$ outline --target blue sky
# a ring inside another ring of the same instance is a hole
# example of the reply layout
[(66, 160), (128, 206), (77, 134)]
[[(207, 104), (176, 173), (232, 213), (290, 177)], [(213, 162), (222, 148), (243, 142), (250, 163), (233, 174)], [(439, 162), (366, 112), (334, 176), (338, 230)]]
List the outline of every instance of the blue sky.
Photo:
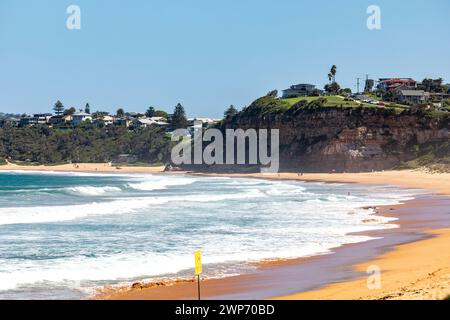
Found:
[[(368, 74), (374, 78), (389, 76), (413, 77), (419, 79), (426, 77), (442, 77), (450, 83), (450, 21), (448, 17), (450, 1), (446, 0), (373, 0), (313, 1), (291, 0), (272, 1), (256, 0), (131, 0), (126, 2), (119, 0), (43, 0), (37, 1), (15, 0), (0, 0), (0, 112), (28, 113), (50, 111), (55, 101), (60, 99), (66, 107), (82, 107), (88, 101), (93, 109), (114, 112), (120, 107), (130, 111), (142, 111), (151, 105), (169, 111), (180, 101), (190, 116), (220, 117), (226, 107), (232, 104), (240, 108), (273, 89), (281, 90), (295, 83), (310, 82), (322, 87), (327, 81), (327, 73), (332, 64), (338, 65), (337, 81), (343, 86), (356, 90), (356, 78)], [(66, 9), (71, 3), (81, 7), (81, 30), (71, 31), (66, 28)], [(382, 15), (382, 30), (368, 30), (366, 8), (372, 4), (380, 5)]]

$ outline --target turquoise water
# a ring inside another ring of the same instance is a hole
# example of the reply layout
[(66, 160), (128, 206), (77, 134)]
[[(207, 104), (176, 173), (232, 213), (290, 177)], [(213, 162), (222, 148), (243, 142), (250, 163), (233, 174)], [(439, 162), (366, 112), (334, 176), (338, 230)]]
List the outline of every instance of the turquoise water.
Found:
[(361, 209), (368, 206), (397, 203), (410, 198), (417, 191), (378, 186), (368, 186), (245, 179), (164, 175), (13, 172), (0, 173), (0, 299), (80, 299), (89, 297), (95, 289), (104, 286), (128, 284), (136, 280), (185, 277), (193, 276), (193, 253), (197, 248), (203, 251), (204, 269), (206, 277), (219, 277), (252, 271), (246, 262), (278, 258), (291, 258), (328, 253), (331, 248), (344, 244), (371, 240), (370, 236), (348, 235), (352, 232), (397, 227), (392, 219), (374, 216), (372, 209)]

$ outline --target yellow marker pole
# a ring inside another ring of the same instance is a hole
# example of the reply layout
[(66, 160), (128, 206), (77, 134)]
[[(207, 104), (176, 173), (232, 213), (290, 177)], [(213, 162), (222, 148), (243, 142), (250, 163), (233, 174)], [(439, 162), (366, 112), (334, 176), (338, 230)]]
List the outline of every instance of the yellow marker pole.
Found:
[(196, 250), (198, 251), (195, 251), (195, 275), (197, 276), (198, 286), (198, 300), (201, 300), (200, 281), (200, 276), (202, 273), (202, 255), (200, 250)]

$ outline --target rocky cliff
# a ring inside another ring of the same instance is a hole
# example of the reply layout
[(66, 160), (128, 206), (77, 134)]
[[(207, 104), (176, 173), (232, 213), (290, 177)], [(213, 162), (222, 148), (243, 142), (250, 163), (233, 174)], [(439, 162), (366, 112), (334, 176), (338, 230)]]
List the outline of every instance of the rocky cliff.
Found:
[(270, 99), (263, 106), (256, 102), (235, 116), (223, 122), (222, 129), (231, 128), (280, 129), (280, 165), (283, 170), (337, 172), (352, 172), (381, 170), (393, 168), (407, 161), (417, 158), (423, 150), (437, 149), (441, 146), (441, 152), (450, 156), (449, 144), (450, 138), (449, 113), (432, 111), (388, 108), (384, 107), (372, 107), (346, 108), (341, 106), (297, 105), (287, 108), (277, 108)]

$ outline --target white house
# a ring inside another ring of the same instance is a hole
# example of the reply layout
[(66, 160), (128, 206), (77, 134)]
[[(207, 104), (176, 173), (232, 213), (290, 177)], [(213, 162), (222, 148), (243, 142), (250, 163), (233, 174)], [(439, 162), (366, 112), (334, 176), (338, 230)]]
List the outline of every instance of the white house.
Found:
[(107, 115), (105, 115), (102, 119), (106, 127), (107, 126), (112, 125), (114, 123), (115, 119), (114, 117)]
[(92, 117), (91, 114), (89, 114), (82, 112), (78, 112), (80, 113), (74, 113), (72, 116), (72, 120), (73, 124), (77, 125), (84, 121), (88, 120), (92, 121)]

